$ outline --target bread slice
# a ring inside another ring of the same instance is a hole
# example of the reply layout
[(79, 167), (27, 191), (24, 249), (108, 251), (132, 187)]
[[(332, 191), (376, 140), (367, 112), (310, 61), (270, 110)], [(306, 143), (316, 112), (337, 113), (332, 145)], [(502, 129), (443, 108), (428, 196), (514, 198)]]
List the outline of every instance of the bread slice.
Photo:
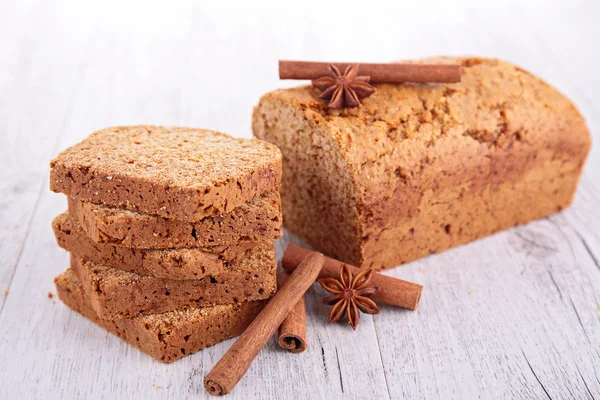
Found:
[(56, 217), (52, 224), (57, 243), (62, 248), (76, 255), (94, 262), (116, 268), (141, 274), (170, 279), (196, 279), (229, 271), (239, 269), (251, 270), (256, 267), (262, 267), (262, 263), (257, 263), (250, 261), (258, 257), (271, 257), (273, 251), (273, 241), (253, 242), (243, 242), (230, 246), (217, 246), (202, 248), (159, 249), (137, 249), (96, 243), (88, 237), (75, 220), (66, 212)]
[(330, 110), (310, 86), (276, 90), (264, 95), (254, 110), (252, 125), (254, 136), (278, 145), (284, 156), (282, 198), (284, 225), (316, 249), (345, 262), (366, 268), (388, 268), (477, 239), (486, 235), (560, 211), (571, 204), (590, 146), (591, 138), (583, 117), (567, 98), (542, 80), (518, 67), (499, 60), (479, 58), (461, 58), (444, 60), (462, 65), (463, 74), (461, 83), (420, 85), (378, 84), (375, 94), (363, 100), (361, 108)]
[(254, 319), (266, 304), (266, 300), (254, 301), (238, 304), (222, 305), (210, 307), (192, 308), (157, 314), (111, 320), (103, 320), (96, 313), (73, 271), (69, 269), (54, 279), (59, 299), (69, 307), (103, 328), (159, 361), (168, 363), (235, 336), (240, 335)]
[(262, 260), (266, 263), (270, 263), (270, 269), (251, 271), (235, 271), (193, 280), (171, 280), (136, 274), (102, 265), (71, 255), (71, 267), (76, 274), (89, 298), (93, 308), (101, 319), (111, 319), (166, 312), (186, 308), (194, 308), (266, 299), (272, 296), (276, 290), (276, 265), (274, 260)]
[(230, 213), (206, 217), (197, 222), (187, 222), (86, 202), (72, 197), (68, 197), (69, 212), (94, 242), (136, 248), (167, 248), (202, 247), (220, 245), (234, 245), (240, 242), (274, 240), (282, 236), (282, 224), (279, 192), (269, 192), (236, 208)]
[(80, 143), (65, 150), (50, 162), (50, 189), (88, 201), (186, 221), (198, 221), (206, 216), (232, 212), (236, 208), (265, 192), (279, 190), (281, 175), (281, 154), (276, 146), (259, 140), (235, 139), (225, 134), (208, 130), (189, 128), (153, 126), (130, 126), (108, 128), (94, 133)]

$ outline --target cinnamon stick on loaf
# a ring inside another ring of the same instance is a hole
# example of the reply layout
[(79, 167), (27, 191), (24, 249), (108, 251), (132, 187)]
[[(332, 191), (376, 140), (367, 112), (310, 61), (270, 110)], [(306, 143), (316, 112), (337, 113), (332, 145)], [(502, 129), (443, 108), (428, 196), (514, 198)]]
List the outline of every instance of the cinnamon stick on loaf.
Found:
[[(374, 273), (371, 279), (372, 286), (379, 287), (379, 290), (371, 297), (373, 301), (380, 303), (392, 305), (413, 310), (417, 308), (422, 292), (423, 286), (410, 282), (377, 273)], [(302, 247), (291, 244), (289, 244), (285, 251), (282, 261), (283, 268), (292, 272), (311, 251)], [(329, 257), (325, 257), (325, 262), (318, 278), (327, 278), (325, 277), (337, 278), (344, 263)], [(362, 270), (354, 266), (349, 266), (353, 274), (357, 274)]]
[[(461, 81), (461, 66), (457, 64), (419, 64), (385, 63), (381, 64), (365, 63), (360, 63), (360, 74), (370, 76), (370, 81), (374, 83), (402, 83), (406, 82), (419, 83), (453, 83)], [(344, 71), (348, 66), (357, 63), (335, 63), (279, 60), (279, 73), (280, 79), (310, 80), (319, 78), (328, 75), (330, 65), (335, 65), (340, 71)]]

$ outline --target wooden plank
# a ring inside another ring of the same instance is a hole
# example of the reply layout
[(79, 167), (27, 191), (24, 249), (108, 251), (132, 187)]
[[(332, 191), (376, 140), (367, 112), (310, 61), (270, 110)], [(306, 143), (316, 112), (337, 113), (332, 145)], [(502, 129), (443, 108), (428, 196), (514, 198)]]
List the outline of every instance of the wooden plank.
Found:
[[(392, 397), (429, 398), (444, 394), (445, 398), (489, 397), (498, 398), (543, 398), (547, 392), (551, 398), (584, 398), (588, 395), (586, 385), (592, 391), (599, 391), (600, 342), (592, 339), (599, 337), (600, 321), (597, 310), (600, 296), (600, 272), (573, 231), (565, 227), (562, 215), (532, 223), (411, 264), (388, 274), (422, 283), (426, 286), (418, 313), (387, 312), (374, 320), (379, 337), (397, 337), (402, 339), (379, 341)], [(402, 328), (394, 330), (394, 321)]]

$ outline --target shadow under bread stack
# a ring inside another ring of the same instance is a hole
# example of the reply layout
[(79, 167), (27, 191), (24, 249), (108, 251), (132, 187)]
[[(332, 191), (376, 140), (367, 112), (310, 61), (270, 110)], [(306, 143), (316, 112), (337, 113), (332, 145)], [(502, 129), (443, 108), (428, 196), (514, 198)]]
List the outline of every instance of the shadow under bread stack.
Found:
[(200, 129), (136, 126), (109, 128), (92, 134), (82, 142), (62, 152), (51, 163), (50, 188), (68, 196), (68, 210), (54, 219), (53, 227), (58, 245), (71, 253), (71, 267), (55, 279), (59, 297), (66, 305), (160, 361), (169, 362), (241, 333), (249, 324), (276, 290), (276, 268), (274, 242), (283, 233), (279, 191), (281, 180), (281, 155), (276, 146), (257, 140), (235, 139), (221, 133)]

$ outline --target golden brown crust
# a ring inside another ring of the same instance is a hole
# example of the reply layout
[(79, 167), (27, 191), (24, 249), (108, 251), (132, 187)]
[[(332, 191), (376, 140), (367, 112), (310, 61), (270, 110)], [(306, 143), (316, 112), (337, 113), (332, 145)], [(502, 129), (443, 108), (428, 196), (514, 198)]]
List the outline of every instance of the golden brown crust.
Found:
[(111, 319), (166, 312), (188, 307), (193, 308), (236, 303), (266, 299), (272, 296), (276, 290), (276, 265), (273, 252), (271, 259), (259, 260), (265, 265), (270, 265), (270, 269), (251, 271), (233, 271), (191, 280), (172, 280), (137, 274), (113, 268), (71, 256), (71, 267), (76, 274), (90, 300), (92, 306), (101, 319)]
[(182, 310), (136, 317), (111, 320), (100, 319), (91, 306), (89, 299), (84, 292), (73, 271), (69, 269), (54, 279), (59, 298), (70, 308), (159, 361), (168, 363), (242, 333), (266, 304), (265, 300), (249, 302), (235, 305), (226, 305)]
[[(253, 127), (255, 136), (276, 144), (282, 149), (284, 160), (282, 199), (285, 225), (318, 249), (352, 264), (386, 267), (424, 255), (422, 250), (406, 257), (404, 245), (418, 218), (435, 221), (439, 216), (433, 203), (438, 196), (454, 193), (453, 207), (470, 207), (477, 204), (485, 209), (473, 211), (482, 214), (491, 202), (462, 203), (461, 197), (481, 193), (510, 188), (505, 183), (520, 183), (528, 176), (553, 164), (555, 170), (547, 170), (546, 178), (558, 181), (560, 196), (540, 199), (540, 203), (555, 201), (552, 208), (537, 206), (530, 218), (537, 218), (569, 205), (563, 200), (572, 197), (574, 186), (590, 147), (590, 136), (583, 119), (573, 104), (557, 91), (535, 76), (517, 67), (498, 60), (469, 58), (454, 60), (462, 64), (464, 71), (462, 83), (441, 85), (377, 85), (377, 91), (363, 102), (362, 108), (329, 111), (309, 87), (279, 90), (265, 95), (254, 110)], [(439, 251), (489, 233), (482, 231), (448, 241)], [(392, 230), (398, 239), (386, 240), (385, 246), (373, 248), (373, 241)], [(517, 217), (496, 221), (496, 225), (504, 228), (527, 221)], [(519, 207), (519, 196), (512, 202), (505, 202), (501, 207)], [(308, 221), (323, 221), (316, 230)], [(401, 225), (406, 232), (396, 231)]]
[(129, 126), (108, 128), (94, 133), (80, 143), (65, 150), (50, 162), (50, 189), (84, 200), (185, 221), (197, 221), (207, 216), (229, 212), (265, 192), (279, 190), (281, 174), (281, 154), (275, 146), (258, 140), (235, 139), (222, 133), (207, 130), (188, 128), (152, 126)]
[(230, 213), (206, 217), (197, 222), (186, 222), (82, 201), (72, 197), (68, 197), (69, 212), (85, 232), (94, 242), (127, 247), (149, 249), (195, 247), (204, 247), (220, 245), (234, 245), (240, 242), (255, 242), (269, 240), (273, 241), (282, 236), (281, 204), (279, 192), (269, 192), (236, 208)]

